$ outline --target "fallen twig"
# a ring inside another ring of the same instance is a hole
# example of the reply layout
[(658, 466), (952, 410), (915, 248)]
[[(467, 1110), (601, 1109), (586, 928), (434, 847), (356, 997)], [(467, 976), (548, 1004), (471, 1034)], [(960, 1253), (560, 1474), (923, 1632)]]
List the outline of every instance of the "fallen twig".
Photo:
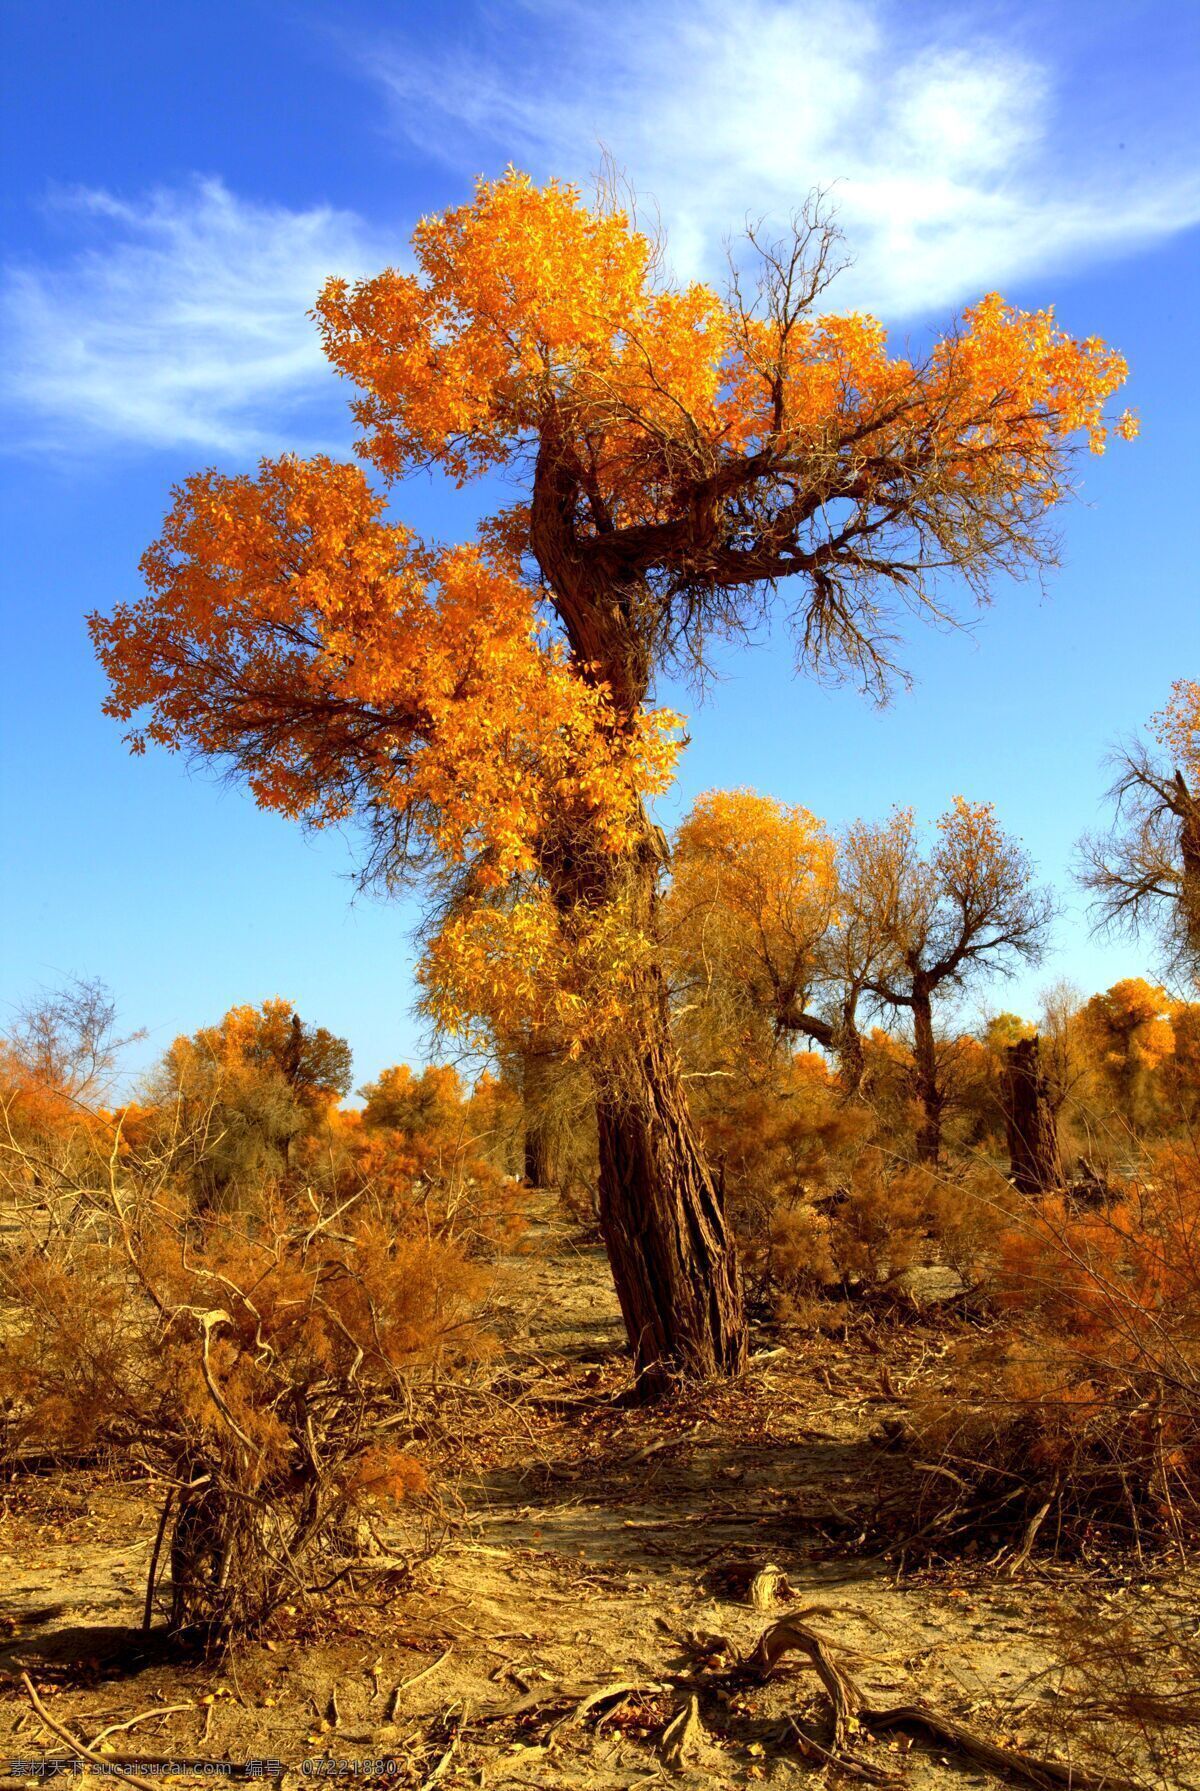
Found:
[(619, 1701), (637, 1693), (653, 1695), (668, 1689), (658, 1682), (627, 1682), (621, 1681), (603, 1686), (586, 1695), (574, 1708), (569, 1715), (553, 1726), (555, 1730), (572, 1725), (580, 1721), (592, 1710), (602, 1705)]
[(112, 1734), (128, 1730), (141, 1723), (156, 1717), (161, 1717), (195, 1708), (194, 1701), (189, 1701), (178, 1705), (149, 1710), (136, 1715), (122, 1722), (109, 1725), (92, 1738), (90, 1745), (96, 1748), (102, 1740)]
[(38, 1695), (28, 1674), (22, 1671), (20, 1680), (35, 1711), (43, 1724), (63, 1742), (76, 1757), (85, 1759), (144, 1791), (159, 1791), (150, 1780), (141, 1778), (117, 1765), (112, 1757), (99, 1754), (58, 1723), (48, 1714)]
[(413, 1675), (397, 1683), (390, 1694), (384, 1718), (385, 1722), (392, 1722), (396, 1720), (398, 1700), (402, 1692), (433, 1674), (453, 1655), (454, 1646), (451, 1642), (440, 1657)]

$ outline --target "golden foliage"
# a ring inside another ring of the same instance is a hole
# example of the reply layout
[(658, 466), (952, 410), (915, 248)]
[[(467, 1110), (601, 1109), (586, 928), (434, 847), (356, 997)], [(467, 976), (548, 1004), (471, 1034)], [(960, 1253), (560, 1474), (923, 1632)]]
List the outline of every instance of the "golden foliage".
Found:
[(625, 872), (648, 862), (644, 802), (672, 779), (679, 718), (648, 706), (655, 673), (675, 657), (695, 661), (712, 629), (740, 628), (778, 581), (797, 576), (805, 592), (795, 612), (806, 658), (880, 681), (888, 674), (884, 597), (921, 609), (935, 604), (933, 584), (953, 568), (980, 592), (993, 572), (1044, 558), (1039, 532), (1046, 510), (1067, 494), (1072, 439), (1103, 449), (1106, 405), (1126, 377), (1123, 358), (1095, 338), (1071, 339), (1048, 310), (1024, 314), (991, 294), (969, 309), (921, 364), (889, 349), (884, 328), (869, 315), (816, 315), (832, 230), (811, 212), (788, 253), (762, 248), (762, 303), (663, 280), (656, 247), (621, 209), (512, 170), (413, 232), (414, 271), (327, 282), (315, 313), (329, 360), (355, 384), (362, 453), (389, 481), (424, 466), (461, 481), (501, 468), (529, 477), (529, 493), (462, 547), (429, 547), (393, 519), (360, 468), (322, 458), (264, 460), (256, 477), (199, 472), (185, 481), (143, 566), (147, 595), (89, 623), (111, 687), (107, 711), (131, 725), (130, 742), (193, 751), (244, 779), (262, 806), (320, 825), (353, 816), (366, 823), (386, 880), (421, 863), (463, 868), (468, 896), (440, 930), (426, 970), (431, 1009), (446, 1028), (545, 1026), (575, 1052), (603, 1050), (657, 946), (648, 914), (622, 905)]
[(1179, 679), (1173, 684), (1171, 697), (1164, 709), (1152, 718), (1152, 729), (1159, 742), (1183, 773), (1194, 783), (1200, 779), (1200, 679)]

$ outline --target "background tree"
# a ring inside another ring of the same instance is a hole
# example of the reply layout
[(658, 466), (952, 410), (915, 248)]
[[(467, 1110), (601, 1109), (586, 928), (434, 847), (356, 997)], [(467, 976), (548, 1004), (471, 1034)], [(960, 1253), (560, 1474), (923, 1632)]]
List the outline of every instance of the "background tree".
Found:
[(142, 1031), (119, 1037), (117, 1027), (117, 1004), (102, 979), (76, 977), (57, 989), (43, 990), (17, 1007), (6, 1035), (0, 1038), (0, 1146), (26, 1153), (35, 1189), (54, 1184), (61, 1174), (85, 1160), (97, 1147), (104, 1148), (104, 1130), (97, 1110), (113, 1093), (123, 1050), (145, 1037)]
[(1014, 961), (1037, 962), (1054, 911), (1049, 893), (1033, 887), (1031, 863), (1019, 844), (1000, 830), (990, 804), (971, 804), (959, 797), (937, 823), (937, 841), (928, 855), (921, 852), (912, 810), (898, 810), (882, 825), (854, 824), (843, 848), (842, 897), (870, 921), (885, 942), (866, 987), (880, 1003), (909, 1017), (913, 1033), (914, 1081), (923, 1116), (917, 1139), (917, 1157), (935, 1165), (940, 1153), (947, 1090), (934, 1023), (934, 1001), (959, 993), (982, 975), (1008, 971)]
[(1079, 1014), (1080, 1034), (1094, 1081), (1097, 1106), (1110, 1121), (1114, 1116), (1124, 1129), (1126, 1146), (1131, 1137), (1158, 1128), (1164, 1091), (1158, 1073), (1175, 1052), (1174, 1003), (1164, 988), (1140, 978), (1128, 978), (1089, 998)]
[(1183, 679), (1175, 684), (1170, 702), (1150, 723), (1155, 745), (1137, 739), (1120, 748), (1114, 756), (1116, 775), (1108, 793), (1115, 816), (1107, 834), (1086, 835), (1080, 845), (1080, 879), (1095, 897), (1095, 910), (1100, 926), (1136, 933), (1149, 926), (1164, 946), (1166, 967), (1200, 981), (1200, 681)]
[(145, 1036), (142, 1030), (120, 1038), (117, 1032), (117, 1003), (101, 978), (75, 978), (55, 990), (45, 991), (20, 1005), (3, 1044), (12, 1063), (27, 1077), (55, 1095), (76, 1103), (98, 1102), (110, 1093), (122, 1051)]
[(762, 1063), (798, 1031), (827, 1047), (834, 1043), (834, 1026), (809, 1013), (822, 972), (825, 944), (836, 917), (835, 843), (807, 809), (783, 804), (751, 790), (709, 791), (699, 797), (675, 835), (663, 923), (664, 939), (685, 1035), (707, 1031), (709, 1058), (756, 1056)]
[(271, 998), (259, 1006), (243, 1005), (229, 1010), (220, 1023), (174, 1040), (147, 1091), (164, 1124), (174, 1125), (178, 1114), (191, 1141), (194, 1193), (201, 1204), (227, 1204), (289, 1170), (294, 1144), (319, 1128), (337, 1098), (350, 1092), (351, 1056), (348, 1044), (325, 1029), (306, 1026), (285, 999)]
[[(1043, 565), (1053, 552), (1047, 521), (1067, 492), (1072, 438), (1104, 446), (1104, 405), (1126, 375), (1120, 355), (987, 296), (921, 359), (889, 354), (884, 329), (868, 316), (818, 315), (814, 307), (837, 267), (837, 232), (811, 207), (781, 244), (759, 241), (753, 289), (736, 276), (730, 294), (665, 281), (656, 245), (607, 197), (590, 208), (573, 188), (511, 173), (413, 233), (414, 271), (328, 283), (316, 307), (327, 354), (356, 386), (362, 453), (387, 480), (432, 467), (459, 482), (502, 470), (526, 479), (526, 497), (483, 528), (476, 546), (432, 550), (390, 521), (359, 469), (321, 459), (265, 462), (256, 479), (197, 474), (178, 490), (162, 536), (142, 562), (149, 594), (91, 623), (118, 719), (150, 713), (133, 738), (206, 754), (246, 781), (261, 804), (318, 823), (361, 815), (391, 877), (437, 860), (474, 865), (479, 908), (454, 917), (429, 965), (446, 1022), (504, 1021), (533, 1007), (587, 1057), (597, 1085), (601, 1220), (634, 1356), (647, 1386), (743, 1366), (746, 1335), (734, 1250), (681, 1084), (657, 939), (661, 839), (643, 804), (670, 778), (672, 720), (649, 709), (657, 674), (702, 665), (711, 638), (756, 625), (780, 588), (806, 664), (886, 685), (894, 608), (943, 612), (948, 573), (982, 596), (996, 573)], [(512, 899), (496, 908), (485, 893), (504, 886)]]

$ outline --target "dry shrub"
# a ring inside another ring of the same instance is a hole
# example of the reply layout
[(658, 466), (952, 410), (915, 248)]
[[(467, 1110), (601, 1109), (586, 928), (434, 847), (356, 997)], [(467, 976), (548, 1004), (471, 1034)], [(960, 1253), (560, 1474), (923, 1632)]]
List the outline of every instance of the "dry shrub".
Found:
[(817, 1200), (776, 1205), (770, 1229), (770, 1274), (781, 1316), (790, 1316), (792, 1303), (833, 1289), (863, 1297), (892, 1287), (913, 1265), (937, 1263), (953, 1269), (967, 1286), (976, 1283), (990, 1254), (995, 1251), (999, 1229), (1012, 1204), (1012, 1192), (998, 1175), (982, 1163), (953, 1175), (898, 1161), (876, 1146), (861, 1153), (848, 1184)]
[(835, 1256), (843, 1282), (876, 1285), (906, 1270), (918, 1259), (928, 1234), (931, 1178), (919, 1167), (894, 1164), (881, 1150), (871, 1149), (862, 1154), (850, 1185), (832, 1208), (832, 1226)]
[(1041, 1749), (1072, 1757), (1083, 1743), (1089, 1761), (1105, 1768), (1113, 1777), (1150, 1790), (1200, 1783), (1200, 1638), (1186, 1588), (1176, 1602), (1144, 1585), (1133, 1598), (1127, 1585), (1100, 1595), (1058, 1603), (1049, 1613), (1050, 1641), (1056, 1658), (1023, 1715), (1022, 1724)]
[[(706, 1147), (721, 1179), (749, 1281), (762, 1294), (774, 1283), (776, 1252), (791, 1242), (798, 1285), (824, 1285), (838, 1276), (835, 1268), (827, 1277), (820, 1239), (826, 1230), (818, 1205), (844, 1176), (871, 1120), (862, 1109), (845, 1103), (821, 1057), (803, 1052), (786, 1060), (760, 1065), (733, 1083), (723, 1078), (697, 1083), (694, 1097)], [(804, 1256), (813, 1250), (812, 1273), (804, 1270)]]
[(265, 1197), (253, 1221), (197, 1209), (173, 1184), (171, 1161), (112, 1154), (108, 1181), (74, 1190), (82, 1220), (66, 1234), (30, 1240), (0, 1260), (6, 1338), (0, 1394), (8, 1413), (7, 1454), (107, 1452), (124, 1466), (142, 1468), (167, 1490), (162, 1520), (171, 1566), (170, 1631), (178, 1637), (220, 1642), (255, 1629), (286, 1599), (310, 1594), (344, 1576), (354, 1561), (347, 1548), (379, 1512), (418, 1508), (431, 1489), (419, 1439), (428, 1436), (430, 1385), (480, 1348), (471, 1316), (481, 1290), (481, 1273), (453, 1243), (419, 1232), (387, 1196), (366, 1188), (337, 1206), (311, 1193), (305, 1210), (276, 1196)]
[(1025, 1198), (1017, 1194), (1008, 1178), (986, 1158), (976, 1157), (950, 1170), (927, 1172), (927, 1217), (938, 1260), (957, 1274), (966, 1288), (978, 1288), (993, 1277), (1001, 1239), (1026, 1208)]
[(917, 1525), (938, 1542), (977, 1540), (982, 1532), (1019, 1533), (1022, 1552), (1036, 1537), (1072, 1548), (1126, 1541), (1142, 1549), (1167, 1540), (1184, 1552), (1200, 1521), (1200, 1158), (1194, 1148), (1164, 1147), (1148, 1161), (1145, 1174), (1124, 1182), (1110, 1204), (1081, 1210), (1060, 1197), (1033, 1204), (1000, 1237), (995, 1293), (1005, 1321), (990, 1335), (961, 1342), (951, 1358), (952, 1384), (919, 1400), (911, 1413), (910, 1438), (929, 1478)]
[(0, 1040), (0, 1139), (24, 1153), (31, 1167), (29, 1173), (14, 1176), (0, 1172), (0, 1200), (17, 1203), (29, 1190), (52, 1186), (57, 1177), (89, 1159), (103, 1130), (96, 1116), (74, 1099), (68, 1090), (44, 1081), (4, 1040)]

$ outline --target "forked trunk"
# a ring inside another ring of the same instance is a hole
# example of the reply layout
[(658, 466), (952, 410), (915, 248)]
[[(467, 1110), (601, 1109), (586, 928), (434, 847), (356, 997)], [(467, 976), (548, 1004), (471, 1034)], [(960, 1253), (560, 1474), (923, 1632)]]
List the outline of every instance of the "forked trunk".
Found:
[[(657, 964), (644, 969), (627, 995), (628, 1022), (618, 1043), (596, 1067), (600, 1221), (642, 1392), (657, 1396), (676, 1382), (739, 1373), (747, 1359), (747, 1334), (738, 1264), (722, 1201), (690, 1117), (671, 1035), (665, 981)], [(639, 574), (622, 583), (584, 563), (578, 549), (579, 465), (554, 428), (545, 428), (539, 445), (531, 510), (531, 542), (574, 656), (587, 677), (603, 684), (619, 718), (632, 725), (648, 696), (653, 660), (652, 597)], [(658, 872), (667, 852), (665, 839), (638, 807), (638, 842), (619, 862), (584, 832), (579, 839), (553, 841), (542, 867), (563, 917), (619, 899), (642, 937), (655, 943)]]
[(725, 1218), (722, 1194), (706, 1162), (687, 1107), (675, 1053), (664, 1023), (648, 1014), (640, 1048), (624, 1059), (619, 1074), (597, 1102), (600, 1160), (600, 1222), (642, 1392), (655, 1398), (676, 1382), (737, 1374), (746, 1365), (747, 1337), (742, 1290), (734, 1243)]

